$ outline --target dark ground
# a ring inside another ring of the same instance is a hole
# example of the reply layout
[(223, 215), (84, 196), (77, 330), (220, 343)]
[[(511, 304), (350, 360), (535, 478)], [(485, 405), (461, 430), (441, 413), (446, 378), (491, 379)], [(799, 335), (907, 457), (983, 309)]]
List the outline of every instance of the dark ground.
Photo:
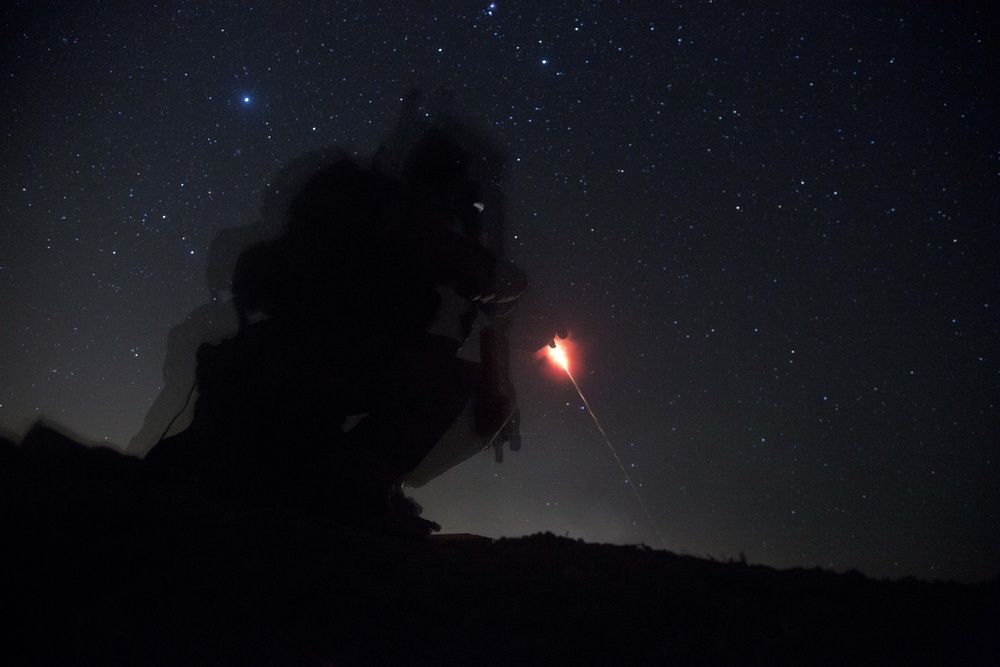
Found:
[(300, 511), (253, 509), (186, 490), (150, 485), (138, 473), (140, 463), (108, 451), (56, 446), (32, 452), (5, 442), (3, 447), (0, 536), (4, 557), (2, 597), (7, 614), (5, 664), (195, 665), (620, 664), (731, 665), (1000, 665), (1000, 579), (975, 585), (910, 580), (874, 581), (859, 574), (797, 569), (784, 571), (737, 562), (719, 562), (638, 547), (591, 544), (547, 534), (493, 541), (469, 536), (437, 537), (425, 542), (341, 525)]

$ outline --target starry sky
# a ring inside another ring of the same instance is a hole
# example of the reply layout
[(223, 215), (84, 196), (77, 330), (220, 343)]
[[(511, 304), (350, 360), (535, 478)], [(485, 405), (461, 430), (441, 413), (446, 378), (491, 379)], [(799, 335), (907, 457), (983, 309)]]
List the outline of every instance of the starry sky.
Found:
[(404, 96), (414, 88), (449, 91), (459, 113), (490, 129), (508, 152), (508, 253), (534, 280), (516, 315), (525, 323), (562, 322), (570, 330), (572, 371), (652, 517), (652, 526), (572, 385), (561, 371), (525, 352), (514, 357), (525, 446), (499, 466), (486, 453), (413, 493), (445, 531), (514, 536), (546, 530), (589, 540), (664, 546), (675, 552), (787, 567), (856, 568), (871, 576), (981, 580), (1000, 574), (1000, 378), (998, 50), (996, 13), (971, 2), (612, 1), (494, 2), (97, 2), (40, 3), (14, 0), (0, 12), (0, 428), (17, 436), (43, 416), (90, 440), (124, 447), (161, 389), (167, 331), (208, 300), (204, 257), (216, 232), (257, 220), (263, 190), (281, 167), (303, 152), (337, 144), (368, 157), (393, 128)]

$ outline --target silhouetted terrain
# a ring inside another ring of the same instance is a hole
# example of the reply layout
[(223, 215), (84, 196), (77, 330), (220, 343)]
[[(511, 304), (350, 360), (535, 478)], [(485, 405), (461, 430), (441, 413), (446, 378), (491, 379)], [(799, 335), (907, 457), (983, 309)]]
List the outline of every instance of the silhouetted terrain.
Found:
[(424, 541), (339, 525), (301, 511), (254, 508), (144, 481), (139, 460), (53, 438), (32, 449), (3, 442), (0, 539), (5, 557), (2, 598), (7, 612), (5, 664), (265, 665), (480, 664), (871, 665), (998, 665), (1000, 656), (1000, 580), (974, 585), (908, 580), (889, 582), (817, 570), (778, 571), (763, 566), (717, 562), (638, 547), (591, 544), (546, 534), (493, 541), (468, 536), (440, 537)]

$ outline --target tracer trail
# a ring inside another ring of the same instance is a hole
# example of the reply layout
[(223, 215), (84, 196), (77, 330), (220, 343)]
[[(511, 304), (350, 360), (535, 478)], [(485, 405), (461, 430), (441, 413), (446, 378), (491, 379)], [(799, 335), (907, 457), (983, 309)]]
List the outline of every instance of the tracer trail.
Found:
[(564, 370), (571, 381), (578, 394), (617, 463), (636, 499), (640, 505), (664, 550), (668, 550), (665, 541), (649, 511), (642, 499), (635, 484), (631, 480), (626, 469), (606, 433), (581, 390), (577, 382), (569, 370), (568, 359), (564, 348), (557, 346), (548, 348), (549, 357)]

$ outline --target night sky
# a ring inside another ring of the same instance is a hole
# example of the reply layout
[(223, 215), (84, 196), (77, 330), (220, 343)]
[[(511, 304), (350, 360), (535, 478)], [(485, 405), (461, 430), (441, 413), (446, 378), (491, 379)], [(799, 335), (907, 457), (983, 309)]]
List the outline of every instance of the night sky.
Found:
[[(125, 446), (159, 392), (168, 330), (210, 299), (205, 280), (206, 250), (217, 231), (257, 221), (263, 190), (281, 167), (306, 151), (340, 144), (365, 160), (393, 129), (403, 97), (411, 90), (450, 91), (458, 114), (490, 129), (509, 153), (507, 239), (510, 256), (534, 281), (519, 310), (520, 325), (562, 321), (570, 331), (573, 372), (671, 551), (785, 567), (856, 568), (871, 576), (980, 580), (1000, 574), (1000, 345), (1000, 205), (997, 11), (957, 2), (442, 2), (80, 2), (7, 2), (0, 17), (0, 427), (18, 436), (43, 415), (88, 440)], [(413, 493), (446, 531), (511, 537), (545, 530), (595, 541), (662, 545), (566, 375), (526, 352), (514, 358), (525, 445), (499, 466), (485, 453)]]

